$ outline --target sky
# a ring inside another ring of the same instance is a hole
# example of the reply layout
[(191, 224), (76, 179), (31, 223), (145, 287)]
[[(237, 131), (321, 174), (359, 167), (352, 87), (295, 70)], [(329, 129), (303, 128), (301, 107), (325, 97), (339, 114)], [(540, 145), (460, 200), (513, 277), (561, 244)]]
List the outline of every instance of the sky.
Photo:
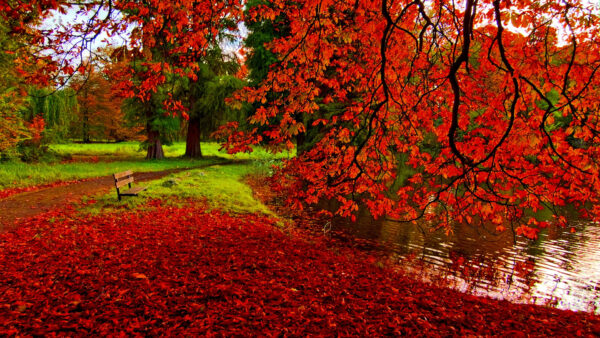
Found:
[[(78, 7), (72, 7), (64, 14), (62, 14), (57, 11), (53, 11), (52, 15), (42, 23), (41, 27), (44, 29), (54, 29), (68, 25), (86, 22), (92, 15), (78, 15), (77, 13)], [(93, 50), (111, 45), (116, 47), (126, 45), (129, 41), (129, 34), (127, 33), (120, 36), (114, 36), (110, 37), (103, 31), (88, 47), (88, 49)], [(241, 58), (239, 51), (243, 43), (243, 39), (247, 36), (248, 32), (243, 22), (238, 25), (238, 38), (232, 42), (222, 42), (221, 47), (226, 54), (231, 55), (236, 55)], [(75, 44), (79, 43), (79, 41), (75, 41), (74, 43), (68, 44), (63, 44), (65, 49), (69, 48)], [(98, 17), (102, 18), (106, 16), (106, 11), (101, 10)], [(85, 59), (89, 58), (89, 52), (86, 52), (84, 57)]]

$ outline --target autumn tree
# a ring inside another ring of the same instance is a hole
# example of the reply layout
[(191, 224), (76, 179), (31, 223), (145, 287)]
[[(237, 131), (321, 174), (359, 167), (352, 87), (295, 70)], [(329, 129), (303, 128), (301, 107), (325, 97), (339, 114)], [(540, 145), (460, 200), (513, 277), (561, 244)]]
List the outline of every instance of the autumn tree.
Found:
[[(237, 1), (232, 1), (209, 3), (198, 1), (187, 1), (189, 2), (174, 3), (169, 6), (162, 6), (152, 2), (146, 3), (142, 7), (138, 5), (129, 7), (128, 11), (135, 14), (136, 19), (144, 23), (140, 29), (136, 31), (146, 60), (141, 66), (146, 68), (143, 75), (144, 79), (140, 86), (136, 86), (133, 90), (142, 101), (153, 91), (169, 81), (173, 84), (180, 77), (186, 77), (193, 87), (198, 78), (197, 73), (200, 69), (202, 63), (210, 57), (208, 51), (214, 50), (224, 32), (234, 30), (241, 14), (241, 4)], [(196, 109), (196, 97), (188, 98), (188, 109), (169, 91), (163, 102), (164, 112), (188, 118), (190, 109)], [(195, 120), (189, 122), (186, 155), (194, 157), (201, 156), (199, 141), (199, 133), (200, 113), (194, 112), (193, 116)], [(149, 158), (152, 149), (159, 144), (150, 144), (148, 150)], [(196, 90), (190, 90), (189, 94), (196, 95)], [(154, 121), (161, 121), (161, 118), (153, 118)], [(163, 85), (162, 90), (169, 87)], [(149, 130), (148, 136), (153, 136)]]
[[(598, 220), (600, 216), (598, 168), (598, 70), (600, 66), (598, 10), (585, 2), (521, 1), (466, 1), (460, 5), (443, 1), (310, 1), (299, 3), (275, 0), (250, 15), (269, 20), (283, 15), (290, 21), (290, 35), (268, 44), (279, 60), (259, 87), (245, 92), (247, 102), (268, 102), (267, 93), (281, 93), (265, 109), (258, 109), (251, 120), (258, 125), (269, 125), (270, 129), (261, 134), (240, 135), (232, 124), (229, 151), (245, 150), (266, 137), (273, 144), (288, 143), (307, 128), (303, 116), (316, 116), (321, 110), (320, 102), (335, 102), (342, 108), (327, 117), (315, 119), (311, 126), (319, 126), (322, 137), (311, 149), (286, 162), (282, 174), (293, 201), (315, 203), (322, 198), (335, 198), (340, 202), (339, 215), (352, 216), (360, 204), (366, 205), (375, 216), (406, 223), (423, 218), (451, 231), (452, 222), (493, 222), (499, 231), (510, 225), (518, 234), (533, 237), (549, 223), (534, 216), (539, 209), (551, 210), (558, 224), (566, 222), (559, 207), (570, 203), (582, 216)], [(403, 167), (410, 167), (414, 173), (403, 182), (398, 182)]]
[[(155, 60), (158, 53), (163, 63), (160, 68), (164, 74), (163, 79), (168, 79), (170, 87), (174, 89), (169, 94), (169, 98), (165, 103), (168, 110), (188, 119), (185, 156), (193, 158), (202, 157), (200, 142), (202, 134), (207, 134), (215, 129), (214, 124), (226, 118), (231, 109), (224, 104), (224, 97), (242, 85), (236, 78), (226, 76), (235, 73), (238, 67), (237, 59), (224, 53), (221, 45), (234, 40), (238, 21), (241, 15), (241, 5), (235, 1), (216, 2), (207, 8), (202, 2), (193, 1), (175, 9), (177, 20), (165, 22), (160, 31), (164, 36), (164, 40), (154, 44), (155, 48), (143, 48), (152, 52)], [(203, 36), (199, 36), (195, 30), (206, 26)], [(168, 33), (177, 32), (179, 39), (173, 39)], [(153, 38), (163, 37), (155, 34)], [(188, 5), (195, 6), (192, 8), (185, 7)]]
[[(281, 12), (276, 16), (271, 15), (263, 16), (259, 14), (267, 9), (271, 9), (278, 4), (269, 1), (253, 0), (246, 3), (245, 22), (248, 29), (248, 35), (244, 42), (247, 49), (247, 58), (246, 63), (249, 69), (250, 86), (256, 87), (267, 78), (270, 67), (278, 62), (277, 55), (267, 46), (272, 45), (273, 41), (285, 39), (290, 32), (290, 21), (287, 17), (285, 12)], [(327, 86), (320, 86), (318, 90), (320, 95), (314, 99), (320, 108), (313, 114), (299, 114), (295, 116), (302, 128), (295, 132), (294, 145), (299, 153), (311, 148), (322, 136), (321, 127), (311, 125), (317, 119), (327, 118), (343, 109), (344, 103), (339, 101), (323, 100), (329, 95)], [(335, 68), (328, 64), (322, 72), (334, 80), (337, 75)], [(275, 92), (270, 92), (265, 95), (265, 101), (271, 104), (277, 101), (277, 96), (283, 94)], [(265, 105), (262, 101), (253, 103), (253, 110), (261, 109)], [(258, 131), (266, 128), (259, 127)], [(323, 35), (323, 39), (330, 38)], [(349, 92), (349, 96), (354, 95)]]
[[(245, 12), (244, 23), (247, 28), (248, 32), (247, 36), (244, 40), (244, 51), (246, 54), (245, 64), (248, 69), (248, 76), (249, 86), (254, 87), (258, 87), (267, 77), (270, 67), (277, 62), (277, 55), (268, 48), (268, 45), (277, 39), (282, 39), (288, 34), (289, 28), (289, 23), (284, 15), (270, 16), (266, 17), (255, 14), (267, 10), (271, 10), (270, 6), (276, 5), (268, 1), (258, 0), (251, 0), (246, 3)], [(280, 93), (271, 91), (265, 94), (264, 100), (252, 102), (250, 105), (250, 117), (257, 109), (264, 109), (264, 105), (268, 103), (272, 104)], [(296, 135), (296, 145), (301, 144), (304, 137), (304, 132), (301, 132)], [(261, 125), (256, 129), (263, 132), (269, 127)]]
[(118, 91), (113, 88), (110, 78), (104, 73), (110, 69), (94, 67), (84, 76), (75, 76), (69, 85), (76, 92), (78, 107), (75, 118), (71, 125), (71, 130), (70, 134), (74, 137), (81, 138), (82, 142), (87, 143), (94, 139), (99, 140), (107, 140), (122, 141), (135, 138), (137, 133), (141, 130), (129, 124), (125, 117), (125, 113), (122, 110), (123, 98), (118, 96)]
[(20, 83), (18, 76), (15, 71), (14, 63), (18, 60), (16, 53), (18, 46), (18, 41), (9, 35), (9, 29), (7, 23), (0, 19), (0, 158), (5, 157), (12, 151), (19, 142), (30, 136), (24, 123), (19, 115), (19, 111), (23, 108), (26, 93)]

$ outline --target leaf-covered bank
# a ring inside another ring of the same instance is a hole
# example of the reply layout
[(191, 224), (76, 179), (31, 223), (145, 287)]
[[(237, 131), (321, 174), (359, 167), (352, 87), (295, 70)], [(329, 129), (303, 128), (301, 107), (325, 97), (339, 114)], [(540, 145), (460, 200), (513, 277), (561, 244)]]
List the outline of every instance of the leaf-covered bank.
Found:
[(153, 335), (309, 335), (361, 335), (374, 336), (394, 334), (423, 335), (429, 336), (478, 334), (547, 335), (600, 335), (600, 318), (590, 315), (478, 298), (416, 282), (390, 270), (378, 267), (370, 256), (343, 244), (293, 228), (280, 229), (274, 226), (274, 220), (250, 214), (234, 216), (214, 210), (209, 212), (203, 204), (190, 203), (179, 207), (163, 206), (160, 201), (152, 201), (153, 208), (142, 212), (113, 213), (96, 217), (81, 217), (74, 210), (54, 211), (26, 221), (17, 230), (0, 234), (0, 333), (16, 335), (114, 335), (119, 333)]

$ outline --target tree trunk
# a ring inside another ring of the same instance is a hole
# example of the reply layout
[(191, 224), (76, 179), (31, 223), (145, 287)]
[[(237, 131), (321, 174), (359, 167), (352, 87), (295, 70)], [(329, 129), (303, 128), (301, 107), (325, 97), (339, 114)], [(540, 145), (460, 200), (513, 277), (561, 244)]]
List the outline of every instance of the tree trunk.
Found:
[(82, 118), (82, 142), (85, 143), (90, 143), (89, 126), (88, 95), (88, 90), (86, 86), (84, 89), (84, 100)]
[(304, 146), (305, 146), (306, 140), (306, 134), (305, 132), (301, 132), (296, 135), (296, 146), (297, 154), (300, 154), (306, 150)]
[(89, 123), (88, 112), (87, 108), (84, 108), (83, 115), (82, 137), (83, 144), (84, 143), (90, 143), (89, 127)]
[(202, 158), (202, 154), (200, 140), (201, 133), (200, 132), (200, 121), (199, 117), (189, 118), (188, 125), (188, 130), (186, 140), (186, 146), (185, 157), (194, 158)]
[(146, 123), (146, 128), (148, 140), (148, 146), (146, 159), (164, 159), (164, 154), (161, 143), (160, 138), (160, 133), (157, 131), (152, 129), (150, 123)]

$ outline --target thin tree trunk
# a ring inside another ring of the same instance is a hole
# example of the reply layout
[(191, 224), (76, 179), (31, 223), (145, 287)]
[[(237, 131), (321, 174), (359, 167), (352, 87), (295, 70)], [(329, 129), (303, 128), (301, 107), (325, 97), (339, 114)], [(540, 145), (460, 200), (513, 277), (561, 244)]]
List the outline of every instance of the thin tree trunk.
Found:
[[(164, 159), (164, 154), (160, 138), (160, 132), (152, 128), (151, 123), (153, 115), (154, 115), (151, 106), (151, 102), (147, 102), (148, 106), (145, 113), (146, 117), (146, 129), (148, 146), (146, 159)], [(142, 29), (143, 33), (142, 39), (143, 53), (145, 60), (153, 60), (152, 50), (147, 43), (150, 38), (147, 34), (144, 29)]]
[(296, 141), (297, 153), (299, 154), (305, 151), (306, 150), (304, 146), (306, 142), (306, 134), (305, 132), (301, 132), (296, 135)]
[(89, 106), (88, 97), (88, 90), (86, 86), (84, 89), (84, 103), (82, 121), (82, 142), (85, 143), (90, 143), (89, 126), (89, 115), (88, 104)]
[(83, 115), (82, 137), (83, 144), (84, 143), (90, 143), (89, 128), (89, 123), (88, 112), (87, 108), (84, 108)]
[(186, 146), (185, 157), (194, 158), (202, 158), (202, 154), (200, 140), (201, 133), (200, 132), (200, 121), (199, 117), (189, 118), (188, 125), (188, 130), (186, 140)]

